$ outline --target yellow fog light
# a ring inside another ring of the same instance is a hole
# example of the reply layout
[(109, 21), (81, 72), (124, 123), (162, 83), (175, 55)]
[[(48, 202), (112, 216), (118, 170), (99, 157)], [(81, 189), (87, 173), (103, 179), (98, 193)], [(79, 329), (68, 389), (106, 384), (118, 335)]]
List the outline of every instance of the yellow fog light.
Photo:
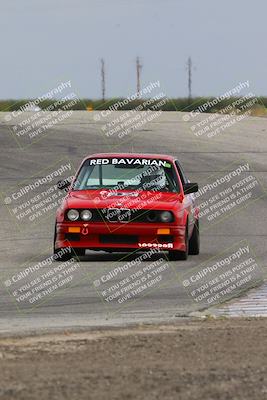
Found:
[(80, 227), (69, 227), (68, 230), (68, 232), (73, 233), (80, 233)]
[(157, 229), (157, 234), (160, 235), (169, 235), (170, 233), (170, 229), (166, 229), (162, 228), (163, 229)]

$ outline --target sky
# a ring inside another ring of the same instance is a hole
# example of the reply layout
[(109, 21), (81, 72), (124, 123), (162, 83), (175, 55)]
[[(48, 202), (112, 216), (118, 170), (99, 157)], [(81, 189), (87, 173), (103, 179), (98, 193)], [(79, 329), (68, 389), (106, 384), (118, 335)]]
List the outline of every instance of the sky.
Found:
[(104, 57), (106, 69), (106, 97), (126, 97), (136, 91), (136, 79), (135, 60), (138, 55), (142, 63), (141, 80), (142, 87), (158, 79), (165, 94), (169, 97), (184, 97), (188, 95), (186, 61), (190, 55), (193, 63), (192, 76), (192, 96), (218, 96), (240, 83), (249, 80), (251, 89), (255, 95), (267, 95), (267, 53), (266, 48), (267, 26), (267, 0), (260, 0), (118, 0), (0, 0), (0, 35), (1, 39), (0, 78), (0, 99), (36, 98), (56, 86), (59, 82), (71, 80), (73, 89), (83, 98), (101, 98), (100, 59)]

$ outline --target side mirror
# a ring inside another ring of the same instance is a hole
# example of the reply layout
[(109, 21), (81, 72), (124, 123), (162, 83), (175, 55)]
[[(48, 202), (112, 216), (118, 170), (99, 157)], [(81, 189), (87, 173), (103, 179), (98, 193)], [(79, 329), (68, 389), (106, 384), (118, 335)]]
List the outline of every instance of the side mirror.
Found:
[(196, 183), (185, 183), (183, 187), (184, 191), (184, 194), (187, 195), (187, 194), (194, 193), (198, 191), (198, 184)]
[(71, 183), (70, 181), (66, 179), (67, 180), (59, 180), (57, 183), (57, 187), (59, 190), (63, 190), (69, 187)]

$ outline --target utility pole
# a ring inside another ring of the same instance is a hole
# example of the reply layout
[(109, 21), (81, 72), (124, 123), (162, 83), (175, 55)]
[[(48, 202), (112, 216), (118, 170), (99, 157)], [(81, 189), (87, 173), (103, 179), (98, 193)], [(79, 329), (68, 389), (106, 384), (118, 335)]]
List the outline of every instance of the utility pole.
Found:
[(102, 101), (105, 102), (105, 90), (106, 92), (105, 83), (105, 63), (103, 57), (101, 60), (101, 77), (102, 93)]
[(189, 57), (187, 63), (188, 79), (188, 99), (191, 100), (192, 96), (192, 61), (191, 57)]
[(142, 66), (140, 62), (140, 60), (138, 56), (136, 59), (136, 66), (137, 82), (137, 93), (139, 97), (140, 89), (141, 85), (140, 84), (140, 78)]

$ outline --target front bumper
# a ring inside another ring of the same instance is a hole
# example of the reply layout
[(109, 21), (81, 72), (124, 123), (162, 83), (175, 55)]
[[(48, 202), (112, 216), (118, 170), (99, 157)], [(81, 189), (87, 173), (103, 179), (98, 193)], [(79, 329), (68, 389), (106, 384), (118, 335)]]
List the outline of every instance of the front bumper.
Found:
[(127, 223), (95, 223), (88, 224), (80, 222), (71, 223), (65, 222), (56, 224), (56, 233), (55, 248), (61, 248), (70, 246), (74, 248), (80, 248), (97, 250), (114, 249), (137, 249), (144, 250), (152, 247), (159, 248), (163, 250), (176, 250), (185, 251), (185, 226), (179, 226), (172, 224), (156, 224), (152, 223), (148, 224), (131, 222)]

